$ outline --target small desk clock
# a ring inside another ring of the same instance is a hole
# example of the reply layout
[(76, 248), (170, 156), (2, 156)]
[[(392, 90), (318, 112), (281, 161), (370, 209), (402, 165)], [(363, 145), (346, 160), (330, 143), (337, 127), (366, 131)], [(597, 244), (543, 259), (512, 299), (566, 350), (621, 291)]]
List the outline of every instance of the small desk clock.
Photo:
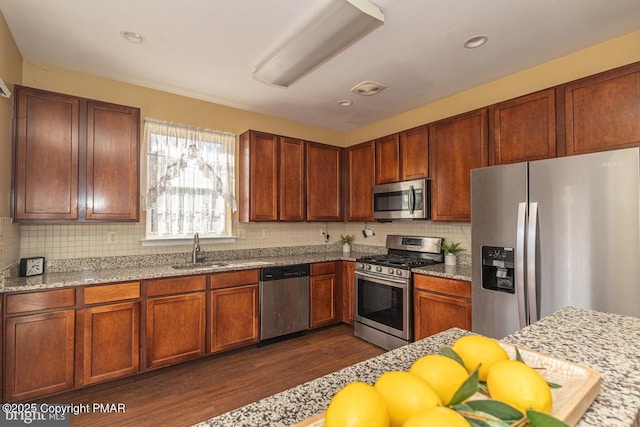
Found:
[(19, 275), (25, 277), (31, 276), (40, 275), (44, 273), (45, 257), (32, 257), (28, 258), (20, 258)]

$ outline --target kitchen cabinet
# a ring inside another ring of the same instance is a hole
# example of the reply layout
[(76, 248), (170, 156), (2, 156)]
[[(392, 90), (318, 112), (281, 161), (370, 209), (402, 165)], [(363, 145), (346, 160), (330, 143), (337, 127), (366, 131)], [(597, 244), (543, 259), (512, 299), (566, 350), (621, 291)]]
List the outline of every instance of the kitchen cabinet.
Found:
[(459, 221), (470, 222), (470, 171), (475, 168), (483, 167), (488, 165), (488, 138), (487, 126), (488, 108), (483, 108), (471, 112), (459, 115), (433, 123), (429, 125), (429, 157), (432, 186), (432, 220), (437, 221)]
[(211, 275), (211, 293), (209, 351), (214, 352), (222, 351), (255, 343), (259, 341), (259, 269), (215, 274)]
[(308, 221), (342, 221), (341, 179), (342, 148), (323, 144), (307, 142), (306, 149), (306, 195), (307, 203), (306, 208)]
[(555, 89), (552, 88), (496, 104), (490, 107), (489, 113), (491, 130), (490, 164), (496, 165), (543, 159), (556, 157), (557, 153), (556, 144), (556, 102)]
[(76, 379), (77, 385), (87, 385), (139, 372), (140, 341), (139, 337), (140, 329), (140, 282), (135, 282), (88, 287), (81, 290), (83, 297), (85, 308), (79, 309), (76, 315), (77, 334), (79, 342), (77, 346), (78, 353), (76, 371)]
[(71, 389), (74, 385), (75, 289), (56, 290), (19, 294), (10, 294), (5, 297), (5, 323), (4, 348), (5, 352), (4, 381), (4, 401), (10, 402), (35, 398)]
[(146, 335), (145, 368), (154, 368), (172, 364), (199, 357), (205, 354), (206, 330), (206, 276), (200, 275), (146, 281)]
[(418, 274), (414, 274), (414, 340), (418, 340), (454, 327), (471, 330), (471, 282)]
[(336, 305), (338, 301), (337, 295), (336, 276), (336, 262), (311, 263), (310, 292), (310, 329), (335, 323), (338, 320), (337, 315)]
[(14, 220), (24, 222), (53, 221), (137, 221), (139, 217), (139, 109), (80, 98), (16, 85), (13, 211)]
[(346, 172), (346, 221), (357, 222), (374, 222), (372, 205), (373, 204), (372, 197), (373, 187), (375, 183), (375, 145), (374, 141), (369, 141), (364, 143), (349, 147), (345, 150)]
[(240, 182), (239, 199), (239, 217), (241, 222), (264, 221), (304, 221), (306, 217), (305, 212), (305, 141), (297, 139), (251, 130), (240, 135), (239, 178)]
[(375, 145), (375, 156), (376, 160), (375, 165), (376, 184), (381, 184), (400, 181), (401, 177), (400, 172), (400, 143), (399, 134), (397, 133), (377, 139)]
[(355, 262), (351, 261), (342, 261), (342, 269), (343, 311), (342, 321), (349, 324), (353, 325), (355, 320)]
[(640, 62), (629, 65), (571, 82), (563, 86), (565, 113), (565, 133), (566, 155), (572, 155), (614, 149), (640, 146)]

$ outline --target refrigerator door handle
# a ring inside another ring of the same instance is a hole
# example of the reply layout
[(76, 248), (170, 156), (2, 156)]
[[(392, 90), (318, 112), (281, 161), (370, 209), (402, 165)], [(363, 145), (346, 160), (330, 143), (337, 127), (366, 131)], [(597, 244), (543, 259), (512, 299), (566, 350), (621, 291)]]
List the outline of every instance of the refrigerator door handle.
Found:
[(515, 285), (515, 289), (518, 307), (518, 313), (520, 328), (527, 326), (526, 296), (525, 291), (525, 245), (526, 223), (526, 202), (521, 202), (518, 206), (516, 246), (516, 262)]
[(538, 223), (538, 202), (531, 202), (530, 207), (528, 228), (527, 255), (527, 294), (529, 318), (529, 322), (534, 324), (538, 319), (537, 288), (537, 266), (536, 264)]

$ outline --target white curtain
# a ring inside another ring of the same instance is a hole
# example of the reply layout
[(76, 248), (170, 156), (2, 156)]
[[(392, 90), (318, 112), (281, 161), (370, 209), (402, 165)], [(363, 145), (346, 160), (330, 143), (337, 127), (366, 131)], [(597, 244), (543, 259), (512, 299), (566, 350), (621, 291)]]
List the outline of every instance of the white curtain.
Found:
[(226, 228), (228, 210), (235, 211), (234, 179), (235, 135), (170, 123), (145, 119), (144, 136), (147, 148), (147, 181), (148, 189), (145, 203), (147, 211), (147, 231), (148, 237), (179, 237), (190, 236), (197, 232), (204, 235), (225, 235), (231, 233)]

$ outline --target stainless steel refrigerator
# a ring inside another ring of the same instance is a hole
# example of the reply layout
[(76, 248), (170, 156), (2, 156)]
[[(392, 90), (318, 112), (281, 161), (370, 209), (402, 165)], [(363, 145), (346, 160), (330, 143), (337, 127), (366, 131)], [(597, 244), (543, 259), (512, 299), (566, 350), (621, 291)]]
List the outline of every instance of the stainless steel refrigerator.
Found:
[(472, 208), (472, 331), (499, 339), (564, 307), (571, 306), (640, 317), (640, 195), (639, 148), (619, 150), (475, 169), (471, 173)]

